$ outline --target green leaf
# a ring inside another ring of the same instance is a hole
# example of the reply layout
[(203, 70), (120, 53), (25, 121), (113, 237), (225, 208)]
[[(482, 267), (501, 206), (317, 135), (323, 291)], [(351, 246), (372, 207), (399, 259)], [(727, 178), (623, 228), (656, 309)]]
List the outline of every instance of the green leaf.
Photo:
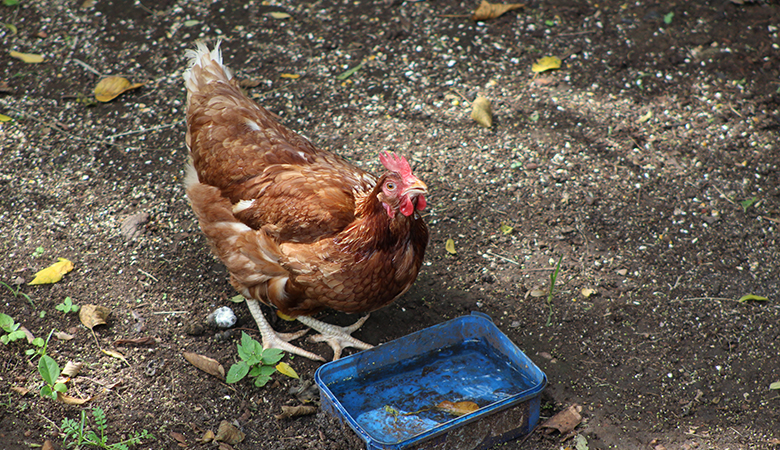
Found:
[(343, 81), (350, 77), (364, 66), (364, 62), (362, 62), (356, 66), (349, 69), (344, 72), (336, 77), (338, 80)]
[(20, 0), (3, 0), (3, 4), (6, 6), (16, 6), (20, 4)]
[(245, 300), (244, 296), (239, 294), (230, 298), (230, 301), (236, 303), (240, 303), (244, 301)]
[(754, 196), (754, 197), (740, 201), (740, 204), (743, 208), (743, 212), (746, 212), (748, 208), (757, 202), (758, 198)]
[(262, 351), (262, 361), (264, 365), (274, 365), (280, 361), (284, 357), (284, 352), (281, 350), (273, 348), (270, 348)]
[(47, 355), (43, 355), (39, 361), (38, 368), (40, 375), (46, 383), (53, 386), (60, 374), (60, 369), (58, 365), (54, 359)]
[(54, 390), (58, 392), (64, 393), (67, 392), (67, 387), (65, 384), (61, 383), (57, 383), (55, 384), (54, 385)]
[(741, 297), (738, 301), (741, 303), (745, 303), (749, 301), (768, 301), (768, 298), (756, 295), (750, 294)]
[(37, 347), (43, 347), (45, 343), (45, 340), (39, 336), (32, 341), (32, 345), (36, 346)]
[(271, 379), (270, 376), (259, 376), (255, 379), (254, 383), (256, 387), (262, 387), (266, 385)]
[(52, 393), (52, 390), (49, 385), (45, 385), (41, 388), (40, 393), (42, 397), (51, 397)]
[(21, 330), (11, 332), (8, 336), (10, 341), (14, 341), (25, 338), (25, 333)]
[(780, 390), (780, 381), (778, 381), (770, 384), (769, 389), (774, 390)]
[(187, 20), (184, 22), (184, 26), (187, 27), (192, 27), (197, 25), (201, 22), (199, 20), (191, 19), (192, 20)]
[(671, 24), (674, 14), (673, 12), (670, 12), (666, 14), (663, 19), (664, 23), (668, 25)]
[(7, 315), (3, 313), (0, 313), (0, 326), (4, 331), (9, 332), (16, 330), (19, 326), (14, 327), (14, 321), (12, 317)]
[(244, 378), (248, 374), (250, 367), (245, 361), (239, 361), (239, 362), (231, 366), (226, 377), (226, 382), (230, 384), (237, 382)]
[(514, 228), (506, 224), (502, 223), (500, 227), (500, 231), (505, 235), (508, 235), (512, 233)]

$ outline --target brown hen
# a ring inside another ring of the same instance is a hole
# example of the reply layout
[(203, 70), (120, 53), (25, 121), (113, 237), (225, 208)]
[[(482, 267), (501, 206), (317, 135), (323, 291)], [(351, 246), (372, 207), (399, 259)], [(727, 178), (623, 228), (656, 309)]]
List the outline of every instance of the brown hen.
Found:
[(350, 327), (337, 327), (307, 317), (327, 307), (347, 313), (367, 313), (385, 306), (406, 292), (417, 277), (428, 241), (428, 228), (417, 211), (425, 208), (426, 185), (413, 175), (408, 162), (394, 153), (380, 154), (380, 161), (388, 171), (378, 179), (332, 153), (317, 148), (306, 139), (279, 124), (271, 113), (245, 96), (228, 68), (223, 65), (219, 44), (211, 51), (202, 43), (187, 53), (191, 66), (184, 74), (187, 90), (187, 143), (191, 158), (186, 183), (188, 197), (213, 250), (230, 271), (230, 282), (245, 298), (261, 332), (265, 348), (273, 347), (322, 361), (321, 357), (288, 343), (306, 332), (284, 335), (276, 333), (265, 320), (257, 301), (270, 305), (321, 333), (315, 340), (330, 343), (336, 360), (344, 347), (368, 348), (372, 346), (349, 336), (367, 317)]

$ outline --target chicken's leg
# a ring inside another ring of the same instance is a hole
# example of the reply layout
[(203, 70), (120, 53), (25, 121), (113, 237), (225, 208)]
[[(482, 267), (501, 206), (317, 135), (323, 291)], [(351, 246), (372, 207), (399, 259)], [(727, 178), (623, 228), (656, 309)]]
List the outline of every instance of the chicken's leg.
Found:
[(298, 316), (297, 320), (307, 326), (320, 332), (322, 334), (313, 336), (309, 339), (316, 342), (325, 342), (329, 344), (334, 352), (334, 360), (339, 359), (344, 348), (348, 347), (352, 347), (364, 350), (372, 348), (373, 346), (354, 338), (350, 334), (360, 328), (370, 315), (366, 315), (351, 326), (345, 327), (341, 327), (323, 322), (307, 316)]
[(262, 337), (263, 349), (275, 348), (317, 361), (326, 361), (322, 357), (302, 349), (289, 343), (289, 341), (293, 340), (302, 336), (308, 332), (306, 329), (295, 333), (278, 333), (272, 328), (265, 318), (257, 300), (246, 298), (246, 303), (251, 313), (257, 324)]

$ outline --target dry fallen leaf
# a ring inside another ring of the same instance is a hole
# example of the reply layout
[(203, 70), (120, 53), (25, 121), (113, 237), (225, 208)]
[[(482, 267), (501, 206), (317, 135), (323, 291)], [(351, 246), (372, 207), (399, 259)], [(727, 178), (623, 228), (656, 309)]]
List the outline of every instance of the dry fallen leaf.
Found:
[(291, 17), (291, 15), (287, 13), (275, 11), (273, 12), (269, 12), (268, 15), (275, 19), (286, 19)]
[(22, 53), (14, 51), (9, 51), (10, 56), (21, 60), (26, 63), (40, 63), (44, 61), (44, 57), (40, 54)]
[(90, 401), (93, 397), (83, 398), (79, 398), (58, 392), (57, 395), (57, 400), (62, 402), (66, 404), (75, 405), (82, 405)]
[(68, 361), (65, 366), (61, 373), (61, 376), (73, 378), (79, 373), (83, 366), (83, 363), (75, 363), (71, 361)]
[(55, 450), (55, 448), (51, 440), (45, 440), (41, 448), (41, 450)]
[(13, 120), (12, 118), (3, 114), (0, 114), (0, 122), (9, 122)]
[(207, 430), (204, 434), (199, 440), (200, 442), (207, 443), (211, 442), (214, 440), (215, 436), (214, 432), (210, 430)]
[(301, 76), (298, 74), (287, 73), (283, 73), (279, 75), (281, 78), (290, 79), (297, 79)]
[(541, 58), (535, 63), (532, 66), (532, 71), (536, 73), (540, 73), (548, 70), (557, 69), (561, 67), (561, 60), (554, 56), (547, 56)]
[(105, 324), (107, 323), (107, 319), (111, 311), (106, 307), (98, 305), (90, 305), (82, 305), (79, 311), (79, 318), (82, 324), (91, 330), (95, 326)]
[(314, 414), (317, 412), (318, 408), (314, 406), (308, 405), (290, 406), (282, 405), (282, 414), (275, 415), (275, 418), (279, 420), (303, 416)]
[(556, 414), (541, 425), (542, 428), (553, 429), (557, 429), (563, 436), (576, 428), (582, 420), (580, 413), (582, 409), (581, 405), (574, 404)]
[(443, 401), (436, 405), (436, 408), (456, 416), (460, 416), (465, 415), (478, 410), (479, 406), (475, 403), (470, 401), (465, 401), (455, 402), (447, 401)]
[(581, 291), (581, 295), (586, 299), (593, 295), (597, 293), (597, 291), (593, 289), (587, 288), (582, 288)]
[(58, 262), (36, 273), (35, 278), (28, 284), (31, 285), (50, 284), (58, 282), (62, 279), (63, 275), (73, 270), (73, 266), (72, 262), (64, 258), (58, 258)]
[(100, 80), (95, 88), (94, 93), (96, 100), (103, 102), (108, 102), (125, 92), (143, 86), (143, 83), (132, 83), (128, 80), (122, 77), (114, 76), (110, 76)]
[(482, 21), (496, 18), (511, 10), (519, 9), (525, 6), (524, 4), (492, 4), (484, 0), (482, 2), (474, 12), (472, 19), (476, 21)]
[(183, 355), (186, 360), (199, 369), (222, 380), (225, 380), (225, 369), (219, 362), (211, 358), (191, 352), (184, 352)]
[(216, 435), (213, 441), (223, 442), (229, 445), (234, 445), (243, 441), (246, 435), (236, 427), (227, 421), (223, 420), (220, 424)]
[(23, 387), (17, 386), (13, 386), (12, 385), (11, 390), (23, 396), (30, 392), (29, 389)]
[(54, 333), (55, 337), (60, 340), (67, 341), (74, 339), (74, 336), (65, 332), (59, 332), (59, 331)]
[(492, 113), (490, 101), (485, 97), (479, 94), (476, 99), (472, 103), (472, 107), (471, 118), (484, 127), (488, 128), (492, 127)]
[(176, 432), (171, 432), (170, 435), (172, 438), (179, 442), (179, 443), (186, 444), (186, 439), (184, 435), (180, 433)]

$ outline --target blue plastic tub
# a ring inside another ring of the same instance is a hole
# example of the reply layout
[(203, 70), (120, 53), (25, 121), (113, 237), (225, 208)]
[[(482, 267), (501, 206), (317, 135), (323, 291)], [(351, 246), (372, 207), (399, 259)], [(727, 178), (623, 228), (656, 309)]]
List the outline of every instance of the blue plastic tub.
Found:
[[(499, 330), (487, 314), (474, 313), (442, 323), (376, 347), (321, 366), (314, 375), (320, 391), (323, 410), (346, 422), (367, 444), (367, 449), (455, 449), (459, 450), (486, 449), (529, 433), (539, 421), (540, 395), (547, 382), (545, 374)], [(459, 417), (436, 407), (443, 401), (476, 403), (478, 410)]]

